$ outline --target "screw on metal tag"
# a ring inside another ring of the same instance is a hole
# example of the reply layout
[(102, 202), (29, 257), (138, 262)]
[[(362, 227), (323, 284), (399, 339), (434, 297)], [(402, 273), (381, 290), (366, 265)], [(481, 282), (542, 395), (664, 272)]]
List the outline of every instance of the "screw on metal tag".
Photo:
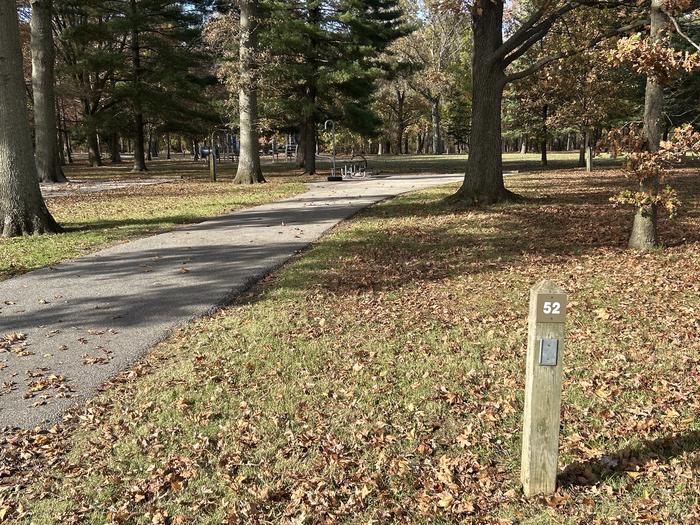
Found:
[(557, 339), (541, 339), (540, 343), (539, 366), (557, 366), (558, 362), (559, 340)]

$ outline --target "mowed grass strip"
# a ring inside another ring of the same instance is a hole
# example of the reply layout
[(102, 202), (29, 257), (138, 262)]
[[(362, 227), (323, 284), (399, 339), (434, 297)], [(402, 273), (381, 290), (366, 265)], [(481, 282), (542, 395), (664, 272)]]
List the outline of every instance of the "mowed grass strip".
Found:
[[(47, 198), (47, 206), (65, 230), (63, 234), (24, 237), (12, 239), (0, 239), (0, 280), (95, 251), (111, 244), (158, 232), (177, 225), (202, 221), (219, 214), (269, 202), (307, 191), (304, 183), (308, 178), (290, 174), (283, 177), (269, 177), (269, 182), (261, 185), (245, 186), (231, 184), (230, 178), (216, 183), (190, 177), (183, 180), (175, 179), (163, 184), (131, 187), (100, 192)], [(178, 171), (158, 171), (158, 176), (174, 177)]]
[[(441, 188), (404, 196), (366, 210), (228, 309), (184, 328), (62, 425), (50, 430), (7, 434), (2, 445), (0, 508), (17, 523), (199, 523), (449, 523), (524, 524), (697, 523), (700, 518), (700, 420), (700, 325), (700, 192), (693, 173), (680, 173), (675, 181), (685, 204), (683, 216), (660, 224), (666, 250), (641, 255), (624, 250), (632, 211), (613, 208), (606, 199), (626, 183), (618, 172), (572, 172), (510, 178), (511, 187), (531, 200), (487, 209), (458, 210), (442, 201), (455, 188)], [(545, 276), (565, 286), (570, 300), (564, 375), (559, 491), (553, 497), (525, 499), (518, 485), (528, 290)]]

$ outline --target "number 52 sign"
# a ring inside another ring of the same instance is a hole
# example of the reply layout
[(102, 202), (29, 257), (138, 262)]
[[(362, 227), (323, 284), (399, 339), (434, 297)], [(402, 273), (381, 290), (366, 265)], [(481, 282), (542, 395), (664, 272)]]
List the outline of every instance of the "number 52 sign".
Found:
[(560, 323), (564, 323), (566, 318), (566, 314), (567, 296), (564, 294), (540, 294), (537, 298), (537, 308), (536, 321), (539, 322)]

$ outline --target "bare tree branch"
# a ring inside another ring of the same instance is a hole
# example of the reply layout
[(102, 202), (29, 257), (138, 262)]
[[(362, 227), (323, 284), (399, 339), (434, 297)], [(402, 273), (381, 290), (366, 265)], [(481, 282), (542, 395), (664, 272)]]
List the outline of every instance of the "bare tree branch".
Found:
[(664, 10), (663, 11), (672, 22), (678, 35), (682, 37), (694, 47), (700, 52), (700, 45), (695, 42), (685, 33), (683, 31), (679, 23), (675, 17), (670, 13)]
[(647, 20), (639, 20), (632, 23), (594, 38), (589, 41), (585, 46), (560, 52), (541, 59), (531, 66), (518, 72), (506, 75), (506, 83), (519, 80), (537, 72), (552, 62), (575, 55), (593, 47), (603, 40), (619, 35), (627, 33), (647, 24)]

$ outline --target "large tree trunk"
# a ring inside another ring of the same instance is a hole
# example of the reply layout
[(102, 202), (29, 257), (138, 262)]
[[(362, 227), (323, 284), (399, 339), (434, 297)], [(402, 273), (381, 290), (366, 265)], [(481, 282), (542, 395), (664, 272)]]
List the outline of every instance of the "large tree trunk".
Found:
[(462, 186), (451, 200), (466, 205), (494, 203), (515, 198), (514, 194), (505, 189), (502, 168), (502, 155), (501, 118), (502, 96), (506, 80), (502, 61), (493, 57), (502, 42), (503, 2), (482, 2), (482, 9), (472, 14), (474, 40), (473, 65), (472, 124), (470, 136), (470, 149), (465, 178)]
[(30, 23), (31, 31), (32, 79), (34, 106), (35, 132), (36, 147), (35, 152), (35, 158), (39, 179), (43, 182), (66, 182), (67, 180), (59, 163), (54, 85), (54, 74), (55, 54), (52, 30), (52, 0), (32, 0), (31, 5), (32, 14)]
[(443, 154), (441, 141), (440, 122), (440, 97), (437, 96), (431, 100), (431, 114), (432, 136), (432, 144), (433, 154), (438, 155)]
[(0, 234), (6, 237), (27, 234), (36, 234), (61, 231), (46, 207), (40, 191), (37, 169), (32, 154), (32, 140), (29, 126), (26, 95), (23, 76), (23, 67), (19, 36), (19, 30), (15, 0), (0, 0)]
[(259, 22), (256, 18), (258, 11), (258, 0), (240, 0), (240, 47), (239, 51), (240, 63), (239, 98), (240, 152), (237, 173), (233, 182), (237, 184), (252, 184), (265, 182), (260, 165), (257, 110), (257, 39)]
[[(629, 248), (643, 250), (653, 249), (657, 244), (657, 225), (658, 209), (657, 205), (653, 200), (659, 193), (659, 181), (658, 176), (644, 178), (640, 183), (640, 190), (652, 196), (652, 202), (639, 207), (636, 212), (629, 242)], [(659, 150), (661, 135), (661, 122), (663, 103), (663, 91), (661, 86), (649, 76), (646, 83), (644, 122), (644, 134), (646, 138), (648, 151), (655, 152)], [(661, 37), (666, 21), (666, 17), (662, 10), (662, 0), (651, 0), (651, 13), (650, 38), (653, 42)]]
[(137, 18), (137, 9), (136, 0), (130, 0), (132, 32), (131, 33), (131, 47), (133, 74), (134, 90), (134, 98), (133, 102), (134, 108), (134, 150), (133, 167), (132, 171), (138, 172), (147, 170), (144, 152), (144, 121), (142, 108), (140, 100), (141, 65), (140, 48), (140, 33), (138, 29)]

